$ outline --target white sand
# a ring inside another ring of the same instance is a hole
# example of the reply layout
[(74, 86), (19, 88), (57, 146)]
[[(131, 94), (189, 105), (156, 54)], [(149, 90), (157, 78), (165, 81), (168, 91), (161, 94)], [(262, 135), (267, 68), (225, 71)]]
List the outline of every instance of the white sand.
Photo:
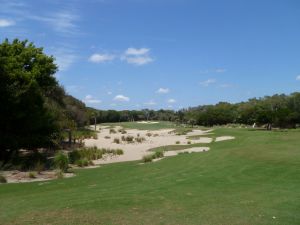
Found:
[[(98, 133), (98, 139), (88, 139), (84, 140), (85, 145), (90, 147), (95, 146), (99, 148), (120, 149), (124, 150), (124, 154), (119, 156), (113, 157), (109, 157), (105, 159), (95, 160), (94, 163), (97, 164), (105, 164), (117, 162), (133, 161), (137, 160), (141, 160), (143, 156), (149, 154), (149, 149), (158, 147), (163, 146), (171, 145), (175, 145), (178, 140), (182, 144), (187, 145), (189, 141), (191, 144), (200, 143), (211, 143), (213, 139), (209, 137), (201, 137), (197, 140), (191, 140), (187, 140), (187, 136), (194, 135), (200, 135), (211, 131), (194, 130), (186, 135), (177, 135), (173, 132), (173, 129), (167, 129), (152, 131), (131, 129), (127, 129), (127, 134), (122, 134), (118, 132), (115, 134), (110, 134), (108, 129), (101, 127), (101, 132)], [(121, 136), (133, 136), (137, 138), (138, 134), (146, 139), (144, 142), (140, 143), (135, 142), (133, 143), (122, 142), (119, 144), (113, 143), (114, 138), (119, 138), (121, 141)], [(153, 135), (149, 137), (145, 134), (150, 133)], [(115, 130), (121, 129), (121, 127), (115, 127)], [(110, 137), (110, 139), (105, 139), (106, 135)]]
[(215, 140), (215, 142), (217, 142), (229, 140), (235, 139), (235, 137), (231, 136), (220, 136), (222, 137), (217, 137)]

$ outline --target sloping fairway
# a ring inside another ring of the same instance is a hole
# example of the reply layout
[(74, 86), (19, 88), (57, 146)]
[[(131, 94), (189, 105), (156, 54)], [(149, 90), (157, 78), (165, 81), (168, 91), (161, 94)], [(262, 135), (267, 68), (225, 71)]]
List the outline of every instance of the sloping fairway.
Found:
[(140, 165), (136, 162), (113, 164), (94, 169), (77, 170), (77, 177), (46, 182), (38, 182), (23, 184), (14, 184), (0, 185), (0, 224), (106, 224), (137, 224), (186, 224), (239, 225), (258, 224), (264, 225), (273, 224), (300, 224), (300, 134), (299, 130), (284, 132), (251, 131), (244, 129), (218, 129), (213, 132), (219, 135), (227, 135), (236, 136), (235, 140), (210, 144), (211, 150), (203, 153), (184, 154), (174, 157), (166, 158), (158, 162)]

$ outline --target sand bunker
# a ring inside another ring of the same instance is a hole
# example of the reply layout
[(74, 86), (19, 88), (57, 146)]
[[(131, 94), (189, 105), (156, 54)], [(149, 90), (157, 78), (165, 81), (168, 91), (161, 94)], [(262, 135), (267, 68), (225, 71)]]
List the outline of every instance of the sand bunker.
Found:
[(222, 137), (217, 137), (215, 140), (215, 142), (217, 142), (229, 140), (235, 139), (235, 137), (231, 136), (220, 136)]
[[(15, 170), (16, 171), (3, 171), (2, 174), (6, 177), (7, 183), (23, 183), (39, 181), (41, 182), (50, 180), (57, 179), (57, 177), (55, 173), (55, 171), (43, 171), (39, 174), (40, 173), (33, 173), (35, 174), (35, 178), (30, 178), (29, 176), (29, 172), (23, 172)], [(65, 173), (63, 174), (64, 178), (74, 177), (74, 173)]]
[[(196, 140), (191, 140), (187, 139), (187, 136), (192, 135), (201, 135), (211, 131), (194, 130), (186, 135), (177, 135), (173, 132), (173, 129), (165, 129), (152, 131), (132, 129), (126, 129), (127, 133), (123, 134), (118, 131), (123, 129), (117, 125), (114, 129), (117, 133), (110, 133), (110, 129), (100, 126), (101, 130), (98, 134), (98, 139), (88, 139), (84, 140), (85, 145), (90, 147), (95, 146), (99, 148), (120, 149), (124, 150), (124, 154), (119, 156), (114, 157), (110, 157), (94, 161), (94, 164), (106, 164), (110, 163), (130, 161), (141, 160), (143, 156), (149, 154), (149, 149), (170, 145), (176, 145), (176, 143), (183, 145), (193, 144), (200, 143), (211, 143), (213, 140), (213, 138), (207, 137), (201, 137)], [(145, 140), (141, 143), (133, 142), (135, 143), (129, 143), (125, 141), (121, 141), (123, 135), (125, 137), (129, 136), (145, 138)], [(114, 143), (114, 139), (119, 139), (121, 144)]]

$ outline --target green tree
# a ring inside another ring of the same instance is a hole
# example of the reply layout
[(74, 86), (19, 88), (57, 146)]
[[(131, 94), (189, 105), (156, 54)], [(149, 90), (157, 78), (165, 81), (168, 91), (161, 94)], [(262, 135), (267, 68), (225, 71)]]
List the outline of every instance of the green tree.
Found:
[(53, 139), (57, 134), (59, 130), (55, 114), (47, 108), (46, 103), (48, 99), (56, 98), (55, 92), (57, 91), (58, 84), (54, 76), (58, 68), (54, 63), (54, 58), (44, 54), (42, 48), (35, 47), (34, 44), (27, 41), (21, 41), (16, 39), (12, 42), (5, 40), (0, 46), (0, 138), (0, 159), (6, 159), (13, 152), (21, 148), (30, 149), (34, 149), (42, 147), (50, 147), (53, 143)]

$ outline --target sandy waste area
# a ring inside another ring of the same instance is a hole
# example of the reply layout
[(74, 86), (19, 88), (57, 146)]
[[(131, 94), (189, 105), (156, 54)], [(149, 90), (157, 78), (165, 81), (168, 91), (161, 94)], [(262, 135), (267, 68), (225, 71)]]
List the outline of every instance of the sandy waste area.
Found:
[[(228, 136), (221, 137), (217, 137), (216, 140), (210, 137), (205, 137), (206, 134), (211, 134), (212, 130), (194, 130), (190, 132), (185, 135), (177, 135), (173, 131), (175, 129), (164, 129), (151, 131), (147, 130), (125, 129), (127, 133), (121, 134), (122, 127), (117, 126), (113, 128), (117, 133), (110, 133), (110, 127), (104, 126), (97, 126), (97, 130), (99, 130), (97, 139), (85, 139), (84, 142), (87, 147), (91, 147), (95, 146), (99, 148), (118, 149), (122, 149), (124, 152), (124, 154), (119, 156), (109, 157), (102, 159), (93, 161), (95, 165), (112, 163), (121, 162), (141, 160), (143, 156), (151, 154), (151, 152), (147, 150), (154, 148), (170, 145), (184, 145), (200, 143), (207, 144), (216, 141), (222, 141), (234, 139), (234, 137)], [(188, 148), (183, 150), (175, 151), (171, 151), (165, 152), (164, 156), (174, 156), (182, 152), (199, 152), (208, 151), (210, 147), (199, 147), (195, 148)], [(145, 140), (140, 143), (135, 141), (133, 143), (129, 143), (125, 141), (122, 141), (122, 136), (126, 137), (129, 136), (145, 138)], [(200, 136), (199, 138), (192, 140), (188, 139), (189, 136)], [(114, 143), (115, 138), (119, 139), (121, 143)]]

